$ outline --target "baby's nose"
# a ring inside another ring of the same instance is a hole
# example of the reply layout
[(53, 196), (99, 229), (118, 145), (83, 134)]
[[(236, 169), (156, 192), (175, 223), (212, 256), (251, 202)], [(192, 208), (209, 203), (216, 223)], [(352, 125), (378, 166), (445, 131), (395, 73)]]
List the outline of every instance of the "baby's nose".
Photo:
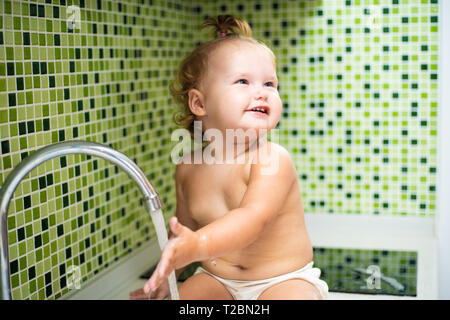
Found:
[(257, 86), (255, 89), (255, 91), (254, 96), (256, 100), (265, 99), (267, 99), (268, 95), (268, 93), (267, 89), (263, 86)]

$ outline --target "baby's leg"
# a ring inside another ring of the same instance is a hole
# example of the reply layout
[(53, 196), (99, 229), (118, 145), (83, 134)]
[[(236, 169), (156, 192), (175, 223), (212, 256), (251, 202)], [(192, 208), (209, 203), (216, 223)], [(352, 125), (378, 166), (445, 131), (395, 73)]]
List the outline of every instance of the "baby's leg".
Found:
[(186, 280), (180, 285), (179, 289), (180, 299), (183, 300), (232, 300), (233, 298), (224, 286), (217, 280), (209, 275), (205, 273), (199, 273), (192, 276)]
[(258, 300), (320, 300), (321, 296), (319, 290), (313, 285), (307, 281), (300, 279), (291, 279), (276, 284), (270, 287), (264, 291), (258, 298)]

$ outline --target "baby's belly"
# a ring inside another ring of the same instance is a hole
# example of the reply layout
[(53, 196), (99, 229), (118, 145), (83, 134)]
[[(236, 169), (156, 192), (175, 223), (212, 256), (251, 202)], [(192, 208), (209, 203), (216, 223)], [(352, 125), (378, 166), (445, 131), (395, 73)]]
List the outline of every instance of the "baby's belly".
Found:
[(297, 248), (289, 254), (284, 250), (278, 251), (282, 254), (277, 254), (277, 252), (268, 252), (258, 253), (254, 252), (250, 249), (244, 249), (233, 254), (212, 260), (202, 261), (203, 268), (216, 275), (225, 279), (242, 280), (256, 280), (269, 278), (277, 276), (297, 270), (301, 268), (311, 261), (313, 257), (312, 247), (304, 246), (304, 248)]

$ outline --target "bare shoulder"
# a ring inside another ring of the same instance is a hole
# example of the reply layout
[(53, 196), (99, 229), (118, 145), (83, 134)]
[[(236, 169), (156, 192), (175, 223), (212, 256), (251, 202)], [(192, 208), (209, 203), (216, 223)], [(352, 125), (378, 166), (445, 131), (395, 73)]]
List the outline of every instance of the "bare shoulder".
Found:
[(273, 142), (267, 141), (267, 145), (261, 145), (259, 152), (259, 154), (263, 163), (264, 163), (264, 160), (269, 161), (275, 161), (279, 160), (280, 164), (289, 166), (293, 165), (293, 162), (290, 154), (286, 148), (278, 144)]
[(261, 145), (258, 151), (258, 161), (255, 162), (254, 169), (262, 175), (281, 176), (289, 176), (293, 178), (298, 176), (293, 162), (290, 154), (286, 148), (278, 144), (273, 142), (267, 141), (265, 145)]
[(276, 143), (268, 141), (269, 148), (268, 149), (276, 155), (283, 158), (284, 161), (288, 161), (292, 163), (291, 157), (290, 154), (286, 148)]

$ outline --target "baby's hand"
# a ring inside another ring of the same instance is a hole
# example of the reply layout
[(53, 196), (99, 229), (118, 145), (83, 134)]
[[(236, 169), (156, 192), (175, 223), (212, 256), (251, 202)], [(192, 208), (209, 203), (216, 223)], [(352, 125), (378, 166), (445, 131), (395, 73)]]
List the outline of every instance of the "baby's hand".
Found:
[(144, 292), (147, 294), (154, 291), (161, 286), (161, 285), (174, 270), (185, 266), (194, 261), (196, 261), (196, 257), (199, 256), (200, 241), (196, 233), (179, 223), (177, 218), (173, 217), (169, 222), (170, 229), (172, 233), (172, 236), (162, 251), (161, 258), (156, 268), (151, 277), (144, 286)]
[(166, 280), (158, 289), (149, 293), (145, 293), (143, 288), (134, 291), (130, 293), (130, 299), (133, 300), (146, 300), (150, 299), (161, 300), (167, 298), (170, 292), (168, 281)]

